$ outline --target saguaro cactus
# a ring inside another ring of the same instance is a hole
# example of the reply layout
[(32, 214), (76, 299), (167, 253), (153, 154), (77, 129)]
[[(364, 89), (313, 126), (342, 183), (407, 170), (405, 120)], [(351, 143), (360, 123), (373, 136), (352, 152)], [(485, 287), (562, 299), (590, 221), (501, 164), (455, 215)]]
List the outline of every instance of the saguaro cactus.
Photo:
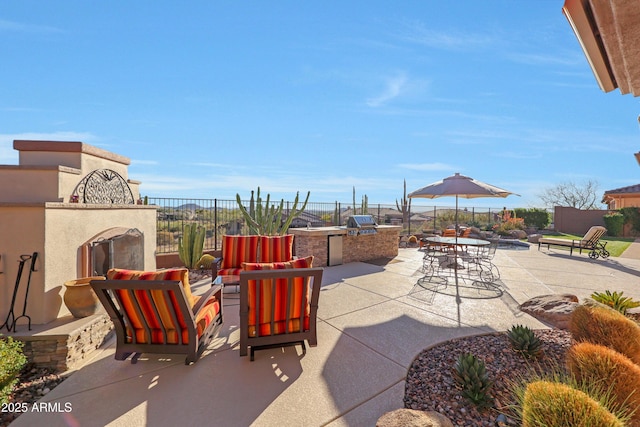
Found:
[[(367, 214), (368, 212), (368, 196), (365, 194), (362, 198), (360, 213), (361, 214)], [(358, 212), (356, 202), (356, 190), (354, 185), (353, 188), (353, 214), (357, 216)]]
[(409, 218), (409, 214), (411, 203), (411, 199), (408, 199), (406, 195), (406, 178), (404, 181), (404, 192), (403, 196), (402, 201), (400, 204), (396, 198), (396, 204), (398, 211), (402, 213), (403, 220), (403, 224), (408, 224)]
[(255, 202), (253, 196), (253, 191), (249, 212), (242, 204), (239, 193), (235, 196), (240, 210), (249, 227), (250, 234), (267, 235), (285, 235), (294, 218), (300, 215), (306, 207), (311, 192), (308, 192), (305, 201), (300, 209), (297, 208), (299, 201), (299, 192), (297, 192), (293, 205), (284, 221), (282, 220), (284, 205), (284, 198), (276, 208), (275, 204), (270, 203), (270, 193), (267, 196), (263, 207), (263, 205), (259, 187), (258, 186)]
[(357, 214), (356, 203), (356, 193), (355, 186), (353, 186), (353, 213), (354, 215)]

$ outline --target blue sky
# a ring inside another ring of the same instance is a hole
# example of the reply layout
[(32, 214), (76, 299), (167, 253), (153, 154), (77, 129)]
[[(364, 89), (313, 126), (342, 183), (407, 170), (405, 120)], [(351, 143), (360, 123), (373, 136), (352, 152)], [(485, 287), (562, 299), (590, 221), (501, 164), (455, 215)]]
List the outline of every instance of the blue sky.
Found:
[[(461, 200), (461, 206), (543, 207), (538, 195), (559, 183), (598, 180), (600, 192), (640, 183), (640, 169), (632, 154), (640, 150), (639, 99), (616, 92), (602, 93), (561, 10), (563, 0), (517, 1), (272, 1), (108, 2), (26, 0), (0, 3), (0, 164), (17, 164), (17, 153), (12, 148), (13, 139), (79, 140), (131, 158), (129, 177), (142, 182), (141, 194), (160, 197), (232, 198), (239, 192), (244, 199), (257, 185), (277, 199), (311, 191), (311, 201), (351, 201), (354, 185), (359, 199), (366, 193), (370, 203), (392, 203), (402, 196), (404, 178), (409, 192), (458, 172), (520, 194), (521, 198)], [(414, 204), (453, 205), (452, 199), (414, 200)]]

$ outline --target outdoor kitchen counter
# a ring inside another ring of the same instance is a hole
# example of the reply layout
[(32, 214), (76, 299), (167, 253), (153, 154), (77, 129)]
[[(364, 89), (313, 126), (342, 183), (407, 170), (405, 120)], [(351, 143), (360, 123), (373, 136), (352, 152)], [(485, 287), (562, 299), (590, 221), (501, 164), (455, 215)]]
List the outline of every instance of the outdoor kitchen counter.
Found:
[(382, 258), (391, 258), (398, 255), (399, 237), (402, 226), (379, 225), (375, 234), (352, 235), (347, 232), (354, 230), (336, 226), (304, 228), (290, 228), (289, 233), (295, 235), (294, 242), (294, 254), (298, 257), (314, 256), (313, 267), (327, 266), (329, 257), (329, 236), (342, 235), (342, 264), (358, 261), (365, 261)]

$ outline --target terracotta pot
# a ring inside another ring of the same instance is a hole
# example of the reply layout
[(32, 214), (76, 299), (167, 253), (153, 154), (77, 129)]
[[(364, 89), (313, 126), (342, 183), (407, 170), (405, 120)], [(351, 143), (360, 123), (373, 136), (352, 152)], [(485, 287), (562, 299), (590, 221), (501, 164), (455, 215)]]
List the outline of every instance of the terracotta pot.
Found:
[(66, 289), (63, 298), (65, 304), (73, 316), (77, 318), (83, 318), (94, 314), (101, 308), (101, 304), (90, 285), (91, 280), (105, 280), (105, 276), (92, 276), (68, 281), (64, 283)]

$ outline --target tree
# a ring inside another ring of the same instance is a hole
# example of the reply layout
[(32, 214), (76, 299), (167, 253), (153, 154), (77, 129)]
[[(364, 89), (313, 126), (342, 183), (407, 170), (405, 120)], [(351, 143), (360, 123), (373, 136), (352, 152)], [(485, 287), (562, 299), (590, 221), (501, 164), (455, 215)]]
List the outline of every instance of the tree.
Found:
[(554, 187), (547, 188), (539, 197), (547, 207), (553, 207), (558, 206), (569, 207), (573, 207), (578, 209), (589, 210), (600, 209), (600, 205), (598, 201), (598, 189), (599, 185), (597, 181), (589, 180), (581, 184), (573, 182), (560, 183)]

